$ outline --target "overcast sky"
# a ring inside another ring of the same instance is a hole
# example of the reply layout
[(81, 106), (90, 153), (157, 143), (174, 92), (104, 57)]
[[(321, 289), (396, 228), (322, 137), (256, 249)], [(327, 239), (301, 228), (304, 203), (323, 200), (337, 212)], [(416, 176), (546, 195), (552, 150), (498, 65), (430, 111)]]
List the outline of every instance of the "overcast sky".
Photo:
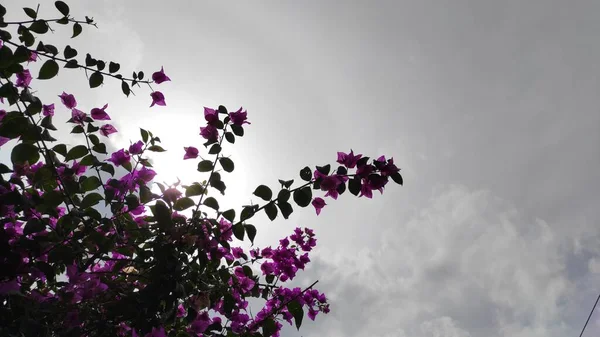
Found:
[[(319, 240), (311, 265), (297, 280), (305, 286), (319, 279), (318, 288), (330, 297), (332, 312), (312, 322), (307, 320), (300, 332), (287, 327), (284, 336), (489, 337), (501, 336), (558, 337), (578, 335), (600, 289), (600, 98), (599, 1), (483, 1), (237, 1), (105, 1), (71, 2), (72, 15), (95, 17), (100, 30), (85, 28), (82, 37), (68, 42), (70, 28), (58, 27), (53, 37), (44, 38), (61, 46), (67, 43), (98, 58), (119, 61), (122, 69), (151, 72), (163, 67), (173, 81), (161, 85), (168, 106), (148, 108), (151, 98), (140, 88), (136, 97), (124, 99), (117, 82), (109, 81), (100, 89), (88, 90), (83, 72), (61, 70), (60, 79), (36, 87), (44, 102), (55, 101), (62, 90), (73, 93), (87, 110), (109, 103), (108, 111), (120, 133), (110, 138), (116, 150), (139, 138), (138, 126), (149, 129), (162, 138), (169, 152), (154, 157), (162, 180), (203, 181), (192, 160), (182, 164), (183, 146), (201, 145), (198, 129), (203, 123), (202, 107), (223, 104), (231, 110), (243, 105), (248, 111), (247, 136), (224, 149), (236, 162), (236, 172), (227, 176), (230, 206), (246, 204), (254, 188), (264, 183), (276, 188), (278, 178), (297, 179), (300, 167), (334, 163), (337, 151), (353, 150), (371, 156), (392, 155), (404, 174), (405, 186), (389, 185), (384, 194), (367, 201), (346, 195), (328, 205), (318, 218), (310, 208), (294, 213), (288, 221), (269, 222), (265, 215), (255, 218), (261, 246), (272, 244), (298, 226), (314, 228)], [(37, 2), (8, 0), (10, 17), (26, 18), (19, 8)], [(593, 318), (584, 336), (600, 335), (600, 311)], [(55, 17), (51, 1), (43, 2), (43, 17)], [(66, 120), (68, 112), (57, 104), (57, 114)]]

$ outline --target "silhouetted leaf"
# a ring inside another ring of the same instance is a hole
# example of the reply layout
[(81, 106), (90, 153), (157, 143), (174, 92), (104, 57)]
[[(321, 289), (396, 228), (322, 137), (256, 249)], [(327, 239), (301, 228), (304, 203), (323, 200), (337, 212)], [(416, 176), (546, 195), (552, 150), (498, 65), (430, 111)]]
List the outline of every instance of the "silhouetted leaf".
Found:
[(257, 187), (253, 194), (257, 196), (266, 201), (270, 201), (272, 197), (272, 192), (270, 188), (264, 185), (261, 185)]
[(53, 60), (47, 60), (42, 66), (40, 69), (39, 73), (38, 78), (39, 79), (43, 80), (52, 78), (58, 74), (59, 68), (58, 64)]

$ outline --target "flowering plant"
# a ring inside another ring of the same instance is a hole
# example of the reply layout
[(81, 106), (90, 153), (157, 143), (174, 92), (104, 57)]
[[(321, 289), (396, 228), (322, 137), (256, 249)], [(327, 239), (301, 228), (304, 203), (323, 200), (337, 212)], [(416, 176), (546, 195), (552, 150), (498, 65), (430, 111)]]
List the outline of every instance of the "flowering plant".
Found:
[[(374, 190), (383, 191), (390, 178), (401, 185), (402, 178), (393, 160), (382, 156), (373, 160), (360, 154), (337, 152), (337, 169), (329, 165), (301, 168), (299, 175), (303, 183), (293, 188), (294, 180), (281, 180), (277, 195), (266, 185), (259, 185), (253, 193), (265, 203), (223, 211), (215, 196), (224, 195), (227, 187), (221, 175), (235, 169), (233, 160), (223, 154), (224, 140), (232, 144), (243, 135), (249, 122), (246, 110), (230, 111), (223, 106), (203, 109), (205, 124), (199, 130), (199, 135), (212, 160), (199, 158), (201, 150), (191, 145), (182, 150), (183, 160), (198, 160), (198, 171), (207, 175), (205, 182), (168, 186), (152, 181), (156, 175), (147, 152), (163, 152), (159, 136), (140, 128), (140, 139), (128, 146), (108, 154), (105, 140), (118, 131), (111, 123), (109, 104), (86, 110), (66, 88), (53, 102), (43, 102), (31, 92), (34, 70), (26, 67), (39, 62), (37, 81), (49, 80), (58, 75), (60, 62), (67, 69), (85, 69), (90, 88), (98, 87), (108, 78), (120, 81), (122, 92), (128, 96), (141, 84), (149, 85), (152, 108), (166, 105), (165, 95), (151, 87), (171, 81), (162, 68), (145, 81), (143, 71), (134, 72), (130, 79), (119, 73), (120, 65), (86, 56), (83, 65), (77, 59), (78, 51), (67, 45), (60, 54), (58, 48), (39, 39), (55, 25), (71, 25), (74, 38), (81, 33), (84, 25), (95, 25), (94, 19), (77, 20), (71, 17), (68, 5), (62, 1), (55, 1), (60, 18), (40, 19), (39, 9), (23, 8), (30, 20), (11, 22), (5, 20), (6, 8), (0, 6), (0, 151), (10, 151), (10, 162), (0, 163), (0, 336), (278, 336), (284, 320), (300, 329), (305, 313), (311, 319), (330, 310), (326, 296), (311, 286), (304, 289), (285, 287), (310, 261), (309, 254), (316, 245), (315, 232), (308, 228), (295, 228), (292, 234), (280, 240), (278, 246), (245, 250), (235, 244), (246, 239), (254, 243), (257, 228), (247, 221), (263, 210), (271, 221), (280, 215), (287, 219), (296, 206), (302, 208), (312, 205), (318, 216), (327, 204), (323, 198), (336, 199), (347, 190), (355, 196), (372, 198)], [(80, 144), (70, 147), (53, 137), (55, 113), (70, 113), (71, 133), (79, 136)], [(264, 298), (264, 306), (251, 317), (247, 298)], [(8, 30), (17, 26), (18, 40)], [(161, 193), (152, 192), (151, 185), (156, 183)]]

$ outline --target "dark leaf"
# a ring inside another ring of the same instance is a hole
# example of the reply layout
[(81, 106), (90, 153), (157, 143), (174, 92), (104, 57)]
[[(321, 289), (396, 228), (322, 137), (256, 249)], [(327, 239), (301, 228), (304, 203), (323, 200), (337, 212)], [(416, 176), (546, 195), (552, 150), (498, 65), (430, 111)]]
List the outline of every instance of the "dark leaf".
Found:
[(35, 10), (31, 8), (25, 7), (23, 9), (27, 16), (28, 16), (33, 19), (35, 19), (37, 18), (37, 14)]
[(95, 72), (90, 76), (89, 81), (90, 88), (95, 88), (99, 86), (103, 83), (103, 75), (99, 72)]
[(209, 160), (202, 160), (198, 165), (198, 169), (196, 169), (200, 172), (210, 172), (213, 168), (213, 162)]
[(141, 72), (138, 72), (138, 80), (142, 80), (144, 76), (144, 72), (143, 71), (139, 71)]
[(249, 206), (245, 206), (247, 207), (243, 207), (240, 217), (240, 221), (244, 221), (252, 217), (253, 217), (254, 213), (255, 213), (254, 208), (255, 207)]
[(68, 45), (67, 45), (64, 50), (63, 53), (66, 59), (69, 59), (74, 57), (77, 56), (77, 50), (72, 48)]
[(287, 304), (287, 308), (289, 312), (293, 315), (297, 329), (299, 330), (300, 326), (301, 326), (304, 315), (304, 312), (302, 307), (297, 300), (293, 300)]
[(290, 196), (290, 191), (286, 189), (282, 189), (278, 194), (277, 200), (280, 202), (286, 202), (289, 200)]
[(250, 224), (245, 224), (247, 225), (244, 225), (246, 232), (246, 233), (252, 244), (254, 243), (254, 240), (257, 232), (256, 227)]
[(322, 166), (316, 166), (317, 171), (318, 171), (324, 175), (328, 175), (330, 171), (331, 167), (331, 165), (329, 164), (326, 165), (321, 167)]
[(233, 208), (222, 213), (222, 215), (223, 217), (231, 222), (233, 222), (235, 218), (236, 214), (235, 210)]
[(253, 194), (257, 196), (266, 201), (270, 201), (272, 197), (272, 192), (270, 188), (264, 185), (261, 185), (257, 187)]
[(147, 148), (147, 150), (154, 152), (162, 152), (166, 151), (165, 149), (160, 146), (156, 145), (153, 145)]
[(219, 205), (216, 199), (212, 197), (209, 197), (202, 203), (206, 206), (214, 209), (217, 210), (219, 209)]
[(270, 318), (268, 318), (263, 321), (262, 328), (264, 337), (270, 337), (277, 331), (277, 327), (274, 320)]
[(225, 135), (226, 140), (230, 143), (235, 143), (235, 138), (234, 134), (230, 132), (226, 132)]
[(232, 172), (234, 169), (234, 163), (231, 159), (224, 157), (218, 158), (221, 165), (226, 172)]
[(244, 131), (243, 127), (237, 125), (233, 125), (232, 123), (231, 128), (234, 134), (240, 137), (242, 137), (244, 135)]
[(52, 123), (52, 116), (47, 116), (43, 118), (40, 124), (43, 127), (50, 130), (57, 130), (57, 129)]
[(361, 181), (359, 177), (357, 176), (353, 177), (355, 178), (349, 180), (348, 183), (348, 189), (353, 195), (358, 196), (359, 192), (360, 194), (361, 186)]
[(278, 206), (282, 214), (285, 219), (288, 219), (291, 214), (293, 211), (293, 209), (290, 203), (286, 202), (278, 202)]
[(269, 219), (272, 221), (277, 217), (278, 211), (276, 205), (275, 206), (274, 202), (269, 202), (265, 207), (265, 211)]
[(49, 29), (47, 24), (45, 20), (36, 20), (29, 26), (29, 30), (34, 32), (38, 34), (43, 34), (47, 33)]
[(33, 218), (27, 222), (23, 230), (23, 235), (27, 235), (40, 232), (46, 229), (46, 224), (41, 220), (37, 218)]
[(307, 166), (300, 170), (300, 178), (306, 181), (311, 181), (312, 177), (312, 173), (311, 169)]
[(142, 137), (143, 142), (146, 143), (148, 141), (148, 137), (149, 137), (148, 131), (145, 130), (140, 128), (140, 132)]
[(11, 156), (11, 160), (13, 164), (22, 164), (27, 162), (31, 165), (35, 164), (39, 160), (40, 156), (37, 146), (32, 144), (24, 143), (19, 143), (12, 149)]
[[(121, 86), (122, 92), (128, 97), (131, 91), (129, 85), (129, 84), (124, 81), (122, 81)], [(146, 142), (145, 140), (144, 142)]]
[(394, 182), (395, 182), (400, 185), (403, 185), (403, 179), (400, 173), (399, 172), (395, 172), (390, 176)]
[(118, 71), (120, 68), (120, 64), (110, 61), (109, 64), (109, 71), (110, 73), (114, 73)]
[(186, 197), (195, 196), (203, 194), (205, 190), (204, 187), (199, 184), (195, 183), (186, 188), (186, 192), (185, 193)]
[(58, 64), (53, 60), (47, 60), (42, 66), (40, 69), (39, 73), (38, 78), (39, 79), (43, 80), (52, 78), (58, 74), (59, 68)]
[(65, 158), (65, 161), (67, 161), (80, 158), (88, 154), (88, 150), (86, 146), (82, 145), (78, 145), (69, 150)]
[(69, 7), (65, 2), (61, 1), (56, 1), (55, 4), (55, 6), (62, 15), (65, 16), (65, 17), (69, 15)]
[(173, 208), (178, 211), (182, 211), (195, 205), (195, 202), (190, 198), (186, 197), (178, 199), (175, 203), (174, 202)]
[(158, 200), (155, 205), (150, 208), (155, 217), (161, 230), (164, 231), (168, 230), (173, 227), (172, 217), (171, 216), (171, 212), (167, 205), (162, 201)]
[(310, 187), (306, 186), (306, 187), (294, 191), (293, 196), (295, 202), (301, 207), (305, 207), (309, 205), (312, 199), (312, 191)]
[(96, 65), (98, 71), (102, 71), (105, 67), (106, 65), (104, 61), (99, 60)]
[(215, 144), (210, 148), (209, 153), (210, 154), (217, 154), (221, 152), (221, 146), (219, 144)]
[(98, 193), (89, 193), (82, 199), (81, 204), (81, 208), (87, 208), (93, 206), (97, 204), (102, 200), (105, 199)]
[(242, 223), (238, 223), (234, 225), (233, 224), (232, 230), (234, 235), (238, 240), (243, 241), (245, 233), (245, 229)]
[(73, 26), (73, 33), (72, 38), (74, 38), (78, 36), (82, 31), (82, 27), (79, 23), (75, 23)]
[(69, 60), (64, 66), (65, 68), (69, 68), (73, 69), (74, 68), (79, 68), (78, 61), (73, 59), (74, 60)]
[(58, 144), (52, 148), (52, 150), (60, 154), (64, 157), (67, 155), (67, 148), (65, 144)]

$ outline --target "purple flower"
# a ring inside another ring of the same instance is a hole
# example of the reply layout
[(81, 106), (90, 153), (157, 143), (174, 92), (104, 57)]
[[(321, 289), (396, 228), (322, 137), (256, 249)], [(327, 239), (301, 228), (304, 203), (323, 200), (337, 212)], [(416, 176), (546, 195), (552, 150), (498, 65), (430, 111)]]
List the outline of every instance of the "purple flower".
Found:
[(331, 175), (333, 176), (327, 176), (323, 178), (322, 179), (320, 185), (322, 191), (327, 191), (326, 195), (324, 196), (329, 196), (336, 200), (338, 196), (337, 188), (343, 181), (340, 177), (336, 175)]
[(211, 323), (211, 320), (206, 311), (202, 312), (202, 313), (198, 314), (195, 320), (191, 325), (189, 329), (190, 332), (192, 332), (197, 335), (203, 333), (208, 327)]
[(49, 104), (51, 105), (43, 105), (43, 115), (46, 116), (54, 116), (54, 111), (55, 107), (54, 104)]
[(152, 79), (155, 83), (160, 84), (166, 81), (171, 81), (171, 79), (167, 76), (165, 75), (163, 67), (161, 65), (161, 70), (152, 74)]
[(31, 52), (30, 56), (27, 63), (29, 64), (31, 62), (36, 62), (38, 57), (38, 54), (35, 52)]
[(93, 108), (91, 111), (91, 117), (96, 120), (109, 120), (111, 119), (105, 110), (108, 106), (108, 104), (106, 104), (102, 107), (104, 108)]
[(167, 335), (163, 327), (157, 328), (153, 327), (151, 332), (145, 335), (145, 337), (167, 337)]
[(204, 139), (211, 140), (216, 140), (218, 137), (218, 132), (217, 128), (211, 125), (207, 125), (206, 127), (201, 127), (200, 130), (200, 134)]
[(17, 87), (21, 87), (25, 88), (29, 87), (29, 85), (32, 79), (31, 75), (29, 71), (30, 70), (24, 70), (21, 72), (16, 74), (17, 79), (16, 82), (15, 86)]
[(214, 109), (206, 107), (204, 107), (204, 112), (205, 120), (210, 123), (214, 122), (218, 120), (219, 120), (218, 115), (218, 111)]
[(360, 197), (364, 196), (370, 199), (372, 198), (372, 191), (371, 186), (367, 183), (369, 182), (363, 182), (363, 184), (361, 186), (361, 192), (359, 196)]
[(3, 295), (20, 291), (20, 286), (16, 279), (8, 282), (0, 283), (0, 294), (2, 294)]
[(71, 110), (72, 114), (72, 122), (81, 125), (83, 125), (86, 117), (87, 117), (87, 114), (75, 108), (74, 108)]
[(137, 174), (138, 178), (142, 180), (144, 183), (148, 183), (149, 182), (156, 176), (156, 172), (154, 170), (146, 168), (147, 167), (142, 167), (138, 172)]
[(100, 132), (103, 136), (108, 137), (109, 135), (117, 132), (116, 128), (109, 124), (107, 124), (100, 127)]
[(319, 215), (322, 209), (326, 204), (323, 198), (317, 197), (312, 201), (312, 205), (315, 207), (316, 211), (316, 214)]
[(338, 163), (343, 165), (347, 167), (348, 168), (353, 168), (355, 167), (357, 162), (362, 156), (361, 154), (355, 156), (352, 150), (348, 154), (341, 152), (337, 152), (338, 159), (337, 160)]
[(144, 143), (141, 141), (139, 141), (135, 143), (131, 145), (130, 144), (129, 150), (130, 154), (141, 154), (142, 152)]
[(165, 99), (164, 95), (160, 92), (159, 91), (155, 91), (150, 94), (150, 95), (152, 99), (152, 103), (150, 107), (155, 106), (153, 105), (166, 106)]
[(0, 109), (0, 121), (4, 120), (3, 119), (7, 114), (5, 110), (4, 109)]
[(229, 116), (231, 120), (234, 125), (242, 126), (244, 124), (252, 124), (246, 120), (247, 118), (247, 111), (242, 112), (242, 108), (241, 107), (238, 111), (229, 113)]
[(400, 171), (400, 169), (394, 164), (393, 159), (394, 158), (389, 158), (391, 159), (388, 159), (387, 163), (380, 171), (382, 176), (389, 176)]
[(121, 166), (126, 163), (130, 162), (130, 156), (128, 152), (123, 149), (119, 150), (119, 151), (112, 153), (110, 160), (109, 158), (108, 160), (117, 166)]
[(59, 96), (61, 98), (61, 102), (69, 109), (72, 109), (76, 107), (78, 105), (77, 104), (76, 100), (72, 94), (68, 94), (64, 92)]
[(166, 189), (163, 194), (164, 195), (164, 199), (168, 201), (175, 202), (182, 194), (183, 193), (175, 188), (168, 188), (170, 189)]
[(193, 147), (189, 146), (191, 147), (184, 147), (185, 153), (183, 160), (190, 159), (197, 158), (199, 153), (199, 151), (197, 148)]
[(0, 146), (2, 146), (8, 142), (9, 140), (10, 142), (10, 138), (0, 136)]
[(0, 39), (0, 48), (2, 48), (4, 44), (4, 41)]
[(182, 304), (179, 304), (178, 309), (177, 307), (177, 312), (176, 316), (179, 318), (187, 316), (185, 315), (187, 314), (185, 309)]

